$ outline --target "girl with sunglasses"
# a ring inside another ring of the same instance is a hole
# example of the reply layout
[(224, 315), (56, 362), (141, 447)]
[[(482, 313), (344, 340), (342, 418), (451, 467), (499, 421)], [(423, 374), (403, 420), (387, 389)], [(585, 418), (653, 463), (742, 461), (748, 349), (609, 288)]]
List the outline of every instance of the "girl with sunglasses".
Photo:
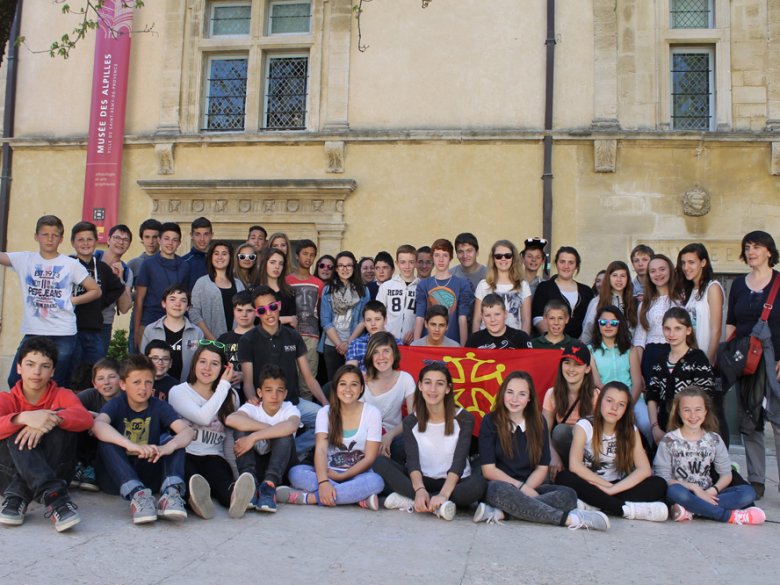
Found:
[(241, 281), (246, 290), (250, 290), (259, 284), (259, 265), (257, 261), (258, 255), (252, 243), (247, 242), (238, 247), (236, 251), (234, 270), (236, 278)]
[(192, 299), (189, 314), (190, 320), (202, 330), (206, 339), (215, 339), (232, 329), (234, 324), (232, 300), (236, 293), (244, 290), (244, 284), (233, 275), (233, 247), (228, 241), (216, 240), (211, 242), (206, 255), (207, 274), (198, 280), (192, 290)]
[(583, 330), (580, 340), (588, 345), (592, 340), (595, 329), (594, 323), (596, 319), (596, 315), (604, 306), (611, 305), (617, 307), (625, 317), (631, 336), (637, 324), (637, 311), (633, 288), (631, 281), (630, 272), (627, 264), (621, 261), (613, 261), (608, 266), (603, 280), (595, 298), (589, 303), (583, 324)]
[(593, 373), (596, 385), (600, 387), (612, 381), (619, 381), (631, 389), (637, 427), (648, 442), (652, 445), (652, 435), (647, 406), (642, 394), (643, 386), (638, 360), (631, 360), (631, 353), (636, 350), (632, 348), (628, 322), (618, 307), (611, 305), (607, 305), (599, 310), (595, 324), (592, 341), (588, 346), (592, 354)]
[(327, 254), (320, 257), (317, 261), (315, 268), (315, 275), (325, 283), (330, 281), (335, 271), (335, 258), (328, 254)]
[(297, 317), (294, 291), (287, 281), (288, 265), (285, 252), (277, 248), (267, 247), (261, 252), (259, 262), (259, 284), (270, 287), (275, 293), (277, 298), (281, 302), (280, 323), (295, 328), (297, 327)]
[(351, 251), (342, 251), (336, 257), (336, 270), (333, 276), (323, 289), (320, 317), (323, 333), (318, 348), (323, 354), (329, 379), (332, 379), (336, 372), (345, 362), (345, 356), (350, 342), (362, 334), (364, 327), (362, 315), (364, 306), (370, 299), (370, 295), (357, 269), (357, 260)]
[(228, 509), (230, 517), (239, 519), (243, 516), (255, 490), (254, 478), (248, 473), (242, 474), (235, 483), (231, 467), (226, 458), (226, 450), (232, 449), (232, 433), (225, 429), (225, 420), (239, 405), (238, 397), (231, 387), (233, 370), (224, 353), (225, 346), (221, 342), (203, 339), (199, 341), (186, 382), (171, 388), (168, 400), (170, 404), (196, 431), (195, 438), (186, 448), (185, 479), (188, 484), (188, 500), (193, 512), (206, 520), (214, 516), (214, 506), (211, 498), (212, 493), (219, 503)]
[(498, 240), (493, 245), (488, 258), (487, 273), (486, 278), (479, 282), (475, 291), (475, 296), (472, 331), (476, 332), (484, 327), (481, 308), (483, 300), (487, 294), (494, 293), (499, 295), (503, 299), (507, 312), (506, 326), (521, 330), (530, 335), (531, 331), (531, 290), (525, 279), (523, 264), (516, 247), (510, 240)]

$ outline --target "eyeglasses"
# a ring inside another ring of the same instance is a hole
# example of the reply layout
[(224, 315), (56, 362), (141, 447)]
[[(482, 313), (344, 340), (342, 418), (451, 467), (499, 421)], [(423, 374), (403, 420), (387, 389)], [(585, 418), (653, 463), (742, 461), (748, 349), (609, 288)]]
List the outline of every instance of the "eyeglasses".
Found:
[(125, 237), (114, 234), (111, 237), (112, 240), (119, 242), (129, 243), (131, 241), (131, 237)]
[(430, 260), (417, 260), (417, 264), (424, 265), (432, 265), (434, 261)]
[(331, 270), (334, 268), (333, 264), (319, 263), (318, 266), (318, 268), (322, 269)]
[(247, 260), (254, 261), (256, 258), (256, 254), (238, 254), (238, 259), (241, 260)]
[(620, 323), (620, 321), (616, 319), (609, 320), (605, 319), (598, 319), (598, 324), (603, 327), (606, 326), (618, 327)]
[(281, 305), (279, 301), (276, 301), (264, 306), (259, 306), (254, 310), (258, 316), (264, 316), (267, 312), (271, 313), (279, 310)]
[(344, 269), (352, 269), (354, 268), (354, 264), (337, 264), (337, 269), (341, 270)]
[(493, 257), (495, 260), (499, 260), (503, 259), (505, 260), (509, 260), (513, 259), (513, 253), (509, 252), (511, 253), (495, 253), (494, 252)]
[(212, 346), (221, 351), (223, 351), (226, 349), (226, 345), (224, 343), (214, 340), (202, 339), (198, 341), (198, 346), (205, 347)]
[(165, 364), (169, 363), (172, 361), (170, 357), (162, 357), (154, 356), (148, 358), (154, 363), (158, 363)]

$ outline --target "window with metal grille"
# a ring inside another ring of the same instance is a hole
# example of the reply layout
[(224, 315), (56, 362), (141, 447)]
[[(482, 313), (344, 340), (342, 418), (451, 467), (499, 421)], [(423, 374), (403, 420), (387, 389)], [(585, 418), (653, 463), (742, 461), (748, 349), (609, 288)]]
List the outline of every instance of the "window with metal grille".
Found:
[(246, 36), (250, 34), (250, 26), (251, 6), (250, 2), (235, 3), (223, 2), (212, 2), (210, 5), (209, 20), (209, 37), (224, 36)]
[(311, 2), (302, 2), (298, 1), (288, 2), (277, 1), (271, 2), (268, 14), (268, 34), (310, 33), (311, 23)]
[(670, 0), (670, 27), (674, 29), (680, 29), (713, 28), (713, 11), (712, 0)]
[(711, 130), (713, 126), (714, 100), (714, 75), (713, 68), (714, 54), (711, 48), (686, 47), (672, 49), (671, 61), (672, 113), (671, 118), (673, 130)]
[(281, 130), (298, 129), (305, 129), (306, 124), (308, 56), (270, 56), (267, 61), (264, 122), (263, 126), (267, 129)]
[(204, 129), (212, 131), (244, 131), (247, 84), (247, 57), (221, 57), (209, 59), (207, 71), (204, 119)]

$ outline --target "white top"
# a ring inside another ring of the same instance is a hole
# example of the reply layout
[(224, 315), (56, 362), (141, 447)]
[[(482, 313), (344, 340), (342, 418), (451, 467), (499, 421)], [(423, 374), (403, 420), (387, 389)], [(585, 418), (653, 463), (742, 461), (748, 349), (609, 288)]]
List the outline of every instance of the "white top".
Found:
[(598, 468), (594, 468), (594, 461), (592, 444), (593, 434), (593, 428), (591, 422), (587, 419), (581, 419), (575, 424), (585, 431), (586, 437), (584, 452), (584, 462), (586, 466), (599, 476), (604, 479), (611, 482), (619, 481), (623, 478), (622, 474), (616, 469), (615, 464), (617, 449), (616, 435), (602, 435)]
[[(337, 471), (346, 471), (365, 457), (366, 441), (381, 442), (382, 432), (382, 417), (380, 411), (375, 407), (369, 404), (363, 404), (360, 422), (357, 429), (343, 429), (343, 442), (337, 447), (328, 444), (328, 467)], [(315, 426), (315, 434), (329, 433), (329, 406), (325, 406), (318, 411)]]
[(709, 282), (705, 291), (701, 299), (697, 299), (698, 289), (693, 290), (690, 298), (686, 304), (685, 308), (690, 315), (698, 346), (703, 351), (707, 353), (709, 347), (711, 332), (711, 325), (710, 321), (711, 313), (708, 298), (709, 289), (713, 286), (717, 286), (721, 291), (724, 296), (724, 307), (726, 306), (723, 288), (719, 281), (714, 280)]
[[(522, 306), (527, 298), (530, 303), (531, 291), (527, 282), (523, 280), (519, 289), (514, 289), (514, 285), (510, 284), (497, 284), (495, 289), (491, 289), (484, 279), (479, 282), (475, 291), (475, 297), (481, 301), (490, 293), (494, 293), (498, 295), (503, 299), (507, 312), (506, 325), (516, 329), (522, 329), (522, 317), (521, 312)], [(483, 322), (480, 328), (484, 329), (485, 326)]]
[(207, 455), (217, 455), (224, 458), (224, 445), (226, 430), (217, 415), (229, 392), (233, 395), (234, 402), (238, 405), (238, 400), (228, 381), (221, 380), (212, 396), (207, 401), (186, 382), (175, 386), (170, 389), (168, 401), (177, 413), (190, 422), (192, 427), (196, 432), (195, 438), (186, 448), (186, 452), (192, 455), (202, 456)]
[(400, 275), (396, 274), (389, 280), (383, 283), (379, 287), (376, 299), (384, 304), (387, 310), (387, 315), (385, 325), (385, 330), (393, 334), (395, 338), (403, 340), (408, 333), (413, 331), (416, 319), (415, 310), (415, 301), (416, 289), (420, 279), (414, 278), (408, 285)]
[[(293, 417), (298, 417), (300, 422), (301, 413), (299, 409), (289, 401), (284, 401), (278, 411), (273, 416), (266, 412), (261, 405), (256, 405), (249, 403), (242, 405), (237, 411), (242, 412), (254, 420), (272, 426), (288, 420)], [(271, 449), (269, 441), (265, 440), (256, 441), (255, 450), (260, 454), (265, 454), (269, 453)], [(299, 422), (298, 429), (304, 426)]]
[(86, 269), (78, 260), (61, 254), (52, 259), (45, 259), (37, 252), (13, 252), (7, 254), (13, 269), (19, 276), (20, 286), (23, 302), (23, 316), (21, 334), (26, 335), (61, 336), (75, 335), (77, 331), (76, 317), (71, 300), (74, 289), (86, 279), (89, 275)]
[[(665, 344), (666, 340), (663, 334), (663, 316), (667, 310), (677, 304), (672, 304), (667, 295), (661, 295), (653, 302), (648, 311), (647, 317), (649, 328), (647, 331), (639, 321), (633, 337), (632, 345), (644, 348), (648, 344)], [(638, 307), (638, 315), (640, 315), (644, 300)]]
[(392, 388), (383, 394), (376, 395), (372, 393), (370, 386), (370, 382), (366, 382), (365, 391), (361, 399), (364, 403), (373, 405), (381, 411), (383, 431), (387, 432), (401, 424), (402, 418), (402, 406), (405, 399), (409, 396), (414, 394), (416, 386), (414, 380), (410, 374), (404, 371), (400, 371), (398, 379)]
[[(454, 432), (450, 435), (445, 435), (445, 423), (434, 423), (428, 422), (424, 433), (420, 432), (418, 425), (414, 426), (413, 433), (418, 445), (421, 475), (436, 479), (445, 479), (453, 463), (453, 459), (460, 433), (459, 423), (456, 418), (454, 422)], [(465, 467), (461, 477), (465, 478), (471, 475), (470, 463), (467, 458)]]

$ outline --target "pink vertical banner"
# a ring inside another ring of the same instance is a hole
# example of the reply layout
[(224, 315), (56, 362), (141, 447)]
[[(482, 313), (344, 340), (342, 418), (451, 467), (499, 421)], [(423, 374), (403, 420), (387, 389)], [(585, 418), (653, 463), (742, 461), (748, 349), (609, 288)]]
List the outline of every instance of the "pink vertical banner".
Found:
[(133, 17), (133, 3), (121, 0), (105, 0), (98, 12), (99, 25), (96, 40), (93, 74), (83, 208), (82, 216), (84, 220), (93, 222), (97, 226), (99, 242), (106, 242), (108, 229), (117, 223), (121, 180), (121, 171), (127, 95), (127, 85), (130, 55), (130, 35)]

